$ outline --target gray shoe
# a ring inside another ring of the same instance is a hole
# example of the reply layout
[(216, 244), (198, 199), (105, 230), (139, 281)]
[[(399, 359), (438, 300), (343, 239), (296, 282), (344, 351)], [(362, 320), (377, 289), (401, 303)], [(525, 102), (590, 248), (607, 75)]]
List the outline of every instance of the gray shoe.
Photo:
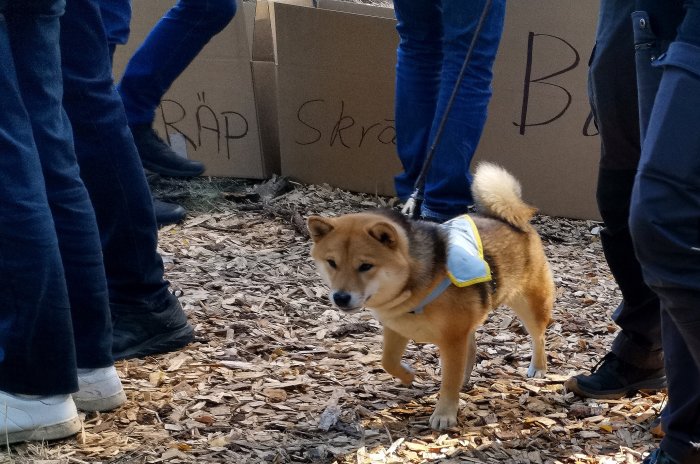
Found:
[(104, 367), (106, 368), (84, 369), (78, 369), (78, 377), (79, 391), (72, 394), (74, 402), (79, 410), (86, 411), (107, 411), (115, 409), (125, 403), (127, 398), (122, 387), (121, 381), (114, 366)]

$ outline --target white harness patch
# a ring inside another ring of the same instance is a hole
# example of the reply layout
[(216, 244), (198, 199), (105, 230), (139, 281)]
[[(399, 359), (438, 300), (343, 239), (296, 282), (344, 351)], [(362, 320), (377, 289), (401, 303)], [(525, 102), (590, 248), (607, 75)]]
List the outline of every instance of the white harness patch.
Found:
[(447, 255), (447, 270), (448, 278), (443, 280), (414, 310), (414, 314), (421, 314), (427, 305), (442, 294), (451, 284), (462, 287), (492, 280), (490, 267), (483, 257), (483, 249), (481, 239), (475, 224), (471, 217), (465, 214), (446, 222), (441, 225), (448, 233)]
[(441, 226), (448, 231), (447, 266), (448, 275), (452, 283), (459, 287), (463, 287), (492, 280), (489, 264), (484, 259), (482, 242), (475, 224), (471, 217), (465, 214), (446, 222)]

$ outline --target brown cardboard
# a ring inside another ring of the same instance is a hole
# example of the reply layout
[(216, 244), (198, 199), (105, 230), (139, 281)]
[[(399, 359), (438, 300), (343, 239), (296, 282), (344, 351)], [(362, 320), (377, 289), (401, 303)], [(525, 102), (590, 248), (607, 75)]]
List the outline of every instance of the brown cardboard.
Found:
[[(397, 36), (391, 10), (364, 5), (348, 5), (336, 0), (318, 0), (318, 8), (273, 3), (271, 25), (275, 35), (272, 46), (277, 63), (279, 127), (282, 173), (308, 183), (326, 183), (349, 190), (394, 195), (393, 177), (401, 168), (392, 143), (394, 76)], [(587, 60), (593, 43), (598, 5), (591, 0), (521, 0), (508, 2), (505, 29), (494, 69), (494, 95), (489, 108), (489, 118), (475, 158), (496, 161), (514, 173), (522, 183), (524, 197), (546, 214), (578, 218), (600, 218), (594, 201), (599, 145), (594, 126), (588, 121), (589, 107), (586, 92)], [(526, 73), (529, 68), (531, 81), (574, 65), (573, 49), (579, 55), (575, 67), (542, 83), (530, 82), (528, 89), (527, 111), (523, 111)], [(560, 117), (545, 125), (519, 127), (521, 115), (526, 114), (526, 125), (546, 121), (561, 111), (568, 97), (562, 89), (549, 84), (560, 86), (571, 94), (571, 104)], [(528, 69), (528, 43), (532, 35), (531, 63)], [(377, 141), (379, 130), (384, 138)]]
[(316, 5), (318, 8), (323, 9), (350, 13), (392, 19), (396, 18), (393, 9), (394, 8), (387, 8), (379, 7), (362, 3), (356, 3), (343, 0), (317, 0)]
[[(590, 107), (587, 95), (587, 64), (594, 41), (598, 2), (569, 0), (508, 1), (505, 29), (494, 68), (493, 92), (488, 119), (475, 159), (488, 159), (502, 164), (521, 180), (524, 197), (547, 215), (598, 219), (599, 215), (595, 201), (595, 190), (600, 148), (600, 142), (595, 126), (589, 118)], [(540, 80), (545, 77), (559, 72), (563, 74)]]
[[(190, 65), (178, 78), (166, 94), (156, 114), (154, 129), (182, 155), (204, 162), (207, 167), (205, 175), (253, 178), (265, 178), (272, 173), (269, 161), (264, 158), (261, 148), (258, 120), (254, 99), (252, 70), (250, 65), (251, 51), (246, 25), (244, 8), (239, 0), (238, 11), (231, 23), (211, 40)], [(157, 21), (173, 4), (172, 0), (134, 0), (130, 39), (126, 46), (118, 47), (115, 57), (115, 77), (117, 82), (128, 59)]]
[(261, 134), (261, 148), (269, 174), (281, 174), (277, 98), (277, 85), (276, 66), (274, 62), (258, 61), (251, 61), (251, 67), (253, 75), (254, 91), (258, 120), (258, 124)]
[[(251, 67), (253, 75), (254, 93), (261, 136), (261, 148), (268, 166), (270, 173), (281, 173), (280, 160), (279, 135), (277, 98), (277, 71), (274, 54), (274, 37), (272, 29), (271, 8), (267, 0), (261, 0), (248, 5), (254, 6), (254, 17), (249, 28), (252, 38), (252, 54)], [(312, 0), (283, 0), (283, 1), (302, 4), (306, 6), (312, 6)]]
[(401, 168), (395, 150), (395, 133), (393, 117), (394, 71), (397, 40), (393, 19), (274, 2), (272, 6), (272, 25), (275, 35), (275, 55), (277, 64), (280, 149), (282, 174), (309, 183), (325, 183), (350, 190), (389, 195), (394, 194), (393, 177)]
[[(254, 92), (259, 126), (261, 134), (261, 148), (270, 173), (281, 173), (280, 158), (277, 94), (277, 70), (274, 53), (274, 35), (272, 29), (271, 8), (267, 0), (261, 0), (254, 3), (246, 3), (254, 7), (253, 12), (254, 17), (248, 30), (252, 37), (252, 54), (251, 67), (253, 75)], [(307, 6), (313, 6), (312, 0), (279, 0), (289, 3)]]

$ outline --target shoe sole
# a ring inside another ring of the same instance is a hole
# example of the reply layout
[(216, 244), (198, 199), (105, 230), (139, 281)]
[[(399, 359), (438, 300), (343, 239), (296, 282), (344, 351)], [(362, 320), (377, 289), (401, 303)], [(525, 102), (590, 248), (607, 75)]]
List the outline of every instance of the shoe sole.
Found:
[(174, 351), (184, 347), (194, 340), (194, 330), (190, 325), (186, 325), (176, 330), (155, 336), (137, 345), (122, 351), (113, 353), (114, 360), (118, 360), (134, 358), (140, 358), (146, 356), (165, 353)]
[(189, 171), (179, 170), (175, 170), (167, 168), (142, 160), (142, 164), (144, 168), (161, 176), (168, 177), (187, 178), (196, 177), (200, 175), (204, 172), (206, 168), (198, 169)]
[(156, 221), (158, 228), (163, 227), (167, 225), (176, 224), (182, 223), (187, 215), (185, 214), (175, 216), (160, 216), (156, 215)]
[(109, 411), (117, 408), (125, 403), (127, 399), (125, 392), (123, 390), (118, 393), (107, 397), (87, 399), (89, 398), (81, 398), (73, 394), (73, 400), (78, 410), (89, 412), (100, 412)]
[(9, 444), (30, 441), (44, 441), (61, 439), (73, 436), (81, 430), (82, 426), (80, 419), (77, 416), (66, 421), (56, 424), (44, 426), (29, 430), (25, 430), (4, 434), (0, 434), (0, 441)]
[(581, 388), (575, 378), (571, 378), (565, 382), (564, 386), (567, 391), (573, 392), (578, 395), (585, 398), (602, 399), (618, 399), (639, 392), (655, 392), (666, 388), (667, 386), (665, 378), (647, 380), (629, 385), (625, 389), (619, 390), (595, 391), (591, 391)]

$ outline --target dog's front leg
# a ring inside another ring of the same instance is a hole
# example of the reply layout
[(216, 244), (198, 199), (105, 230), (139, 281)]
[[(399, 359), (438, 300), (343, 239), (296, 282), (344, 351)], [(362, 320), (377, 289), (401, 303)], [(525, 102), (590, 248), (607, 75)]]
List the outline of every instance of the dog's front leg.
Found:
[(430, 427), (436, 430), (441, 430), (449, 428), (456, 425), (459, 399), (459, 394), (464, 382), (467, 365), (467, 355), (469, 340), (468, 336), (458, 338), (448, 339), (439, 344), (442, 373), (442, 379), (438, 402), (435, 410), (430, 419)]
[(400, 379), (401, 383), (405, 385), (410, 385), (414, 378), (414, 372), (409, 366), (401, 362), (402, 357), (405, 351), (409, 339), (403, 336), (391, 329), (385, 326), (383, 332), (383, 349), (382, 364), (385, 370), (392, 375)]

